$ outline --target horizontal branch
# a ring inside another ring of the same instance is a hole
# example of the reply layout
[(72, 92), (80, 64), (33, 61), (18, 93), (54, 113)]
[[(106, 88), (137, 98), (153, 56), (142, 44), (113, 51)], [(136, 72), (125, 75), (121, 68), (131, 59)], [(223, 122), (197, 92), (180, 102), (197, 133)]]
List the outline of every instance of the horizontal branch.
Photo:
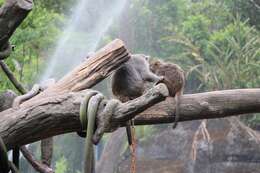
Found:
[[(180, 121), (186, 121), (204, 119), (209, 119), (220, 118), (237, 115), (253, 113), (260, 113), (260, 87), (255, 89), (244, 89), (224, 90), (193, 94), (187, 94), (182, 96), (180, 104)], [(136, 116), (136, 124), (140, 125), (149, 124), (171, 123), (174, 121), (175, 111), (175, 101), (173, 97), (168, 97), (165, 101), (157, 104)]]
[[(46, 97), (45, 99), (41, 99), (30, 104), (22, 104), (19, 110), (9, 109), (0, 113), (0, 133), (9, 149), (16, 145), (22, 145), (36, 141), (47, 137), (80, 130), (79, 109), (80, 103), (88, 91), (82, 91), (75, 93), (63, 93)], [(195, 94), (187, 94), (182, 97), (180, 107), (180, 121), (185, 121), (212, 118), (218, 118), (235, 115), (260, 112), (260, 89), (239, 89), (235, 90), (227, 90), (210, 92)], [(136, 99), (120, 105), (115, 109), (114, 116), (112, 119), (112, 124), (123, 126), (125, 125), (125, 121), (131, 118), (149, 105), (150, 106), (161, 100), (165, 97), (165, 86), (160, 84), (142, 96)], [(135, 124), (140, 125), (146, 125), (164, 123), (170, 123), (174, 121), (175, 103), (173, 98), (167, 98), (166, 100), (147, 109), (135, 117)]]

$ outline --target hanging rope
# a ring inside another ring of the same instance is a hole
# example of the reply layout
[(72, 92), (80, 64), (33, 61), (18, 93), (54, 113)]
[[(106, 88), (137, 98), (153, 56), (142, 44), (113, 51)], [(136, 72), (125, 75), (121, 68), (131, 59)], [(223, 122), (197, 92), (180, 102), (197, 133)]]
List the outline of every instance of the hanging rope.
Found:
[(85, 168), (84, 172), (87, 173), (94, 173), (95, 171), (95, 162), (94, 147), (92, 141), (93, 136), (95, 128), (95, 124), (96, 116), (98, 109), (99, 105), (104, 98), (104, 96), (95, 91), (90, 91), (87, 95), (83, 100), (80, 106), (80, 119), (82, 127), (83, 130), (87, 129), (86, 131), (85, 150)]
[[(85, 173), (94, 173), (95, 171), (95, 162), (93, 144), (98, 144), (106, 130), (110, 129), (111, 131), (111, 121), (113, 114), (114, 110), (121, 102), (117, 100), (113, 99), (109, 100), (109, 101), (104, 98), (104, 96), (97, 91), (92, 90), (88, 90), (87, 94), (83, 100), (82, 101), (80, 107), (80, 113), (81, 131), (76, 133), (78, 133), (80, 137), (86, 137), (85, 146)], [(97, 113), (99, 109), (99, 113), (97, 115)]]
[(136, 142), (135, 133), (134, 120), (130, 121), (132, 122), (131, 128), (131, 132), (132, 136), (130, 148), (131, 154), (131, 164), (130, 173), (136, 173)]
[(80, 119), (82, 130), (79, 132), (76, 133), (81, 137), (86, 137), (87, 121), (87, 111), (89, 100), (90, 98), (98, 93), (97, 91), (92, 91), (88, 92), (88, 93), (82, 101), (80, 107)]
[[(87, 111), (88, 122), (87, 123), (87, 134), (85, 146), (86, 151), (86, 158), (85, 158), (87, 162), (85, 166), (85, 173), (94, 173), (95, 165), (94, 147), (92, 142), (92, 138), (94, 133), (95, 125), (95, 121), (98, 108), (98, 107), (100, 103), (104, 97), (100, 94), (98, 94), (90, 98), (89, 103), (89, 105)], [(88, 163), (90, 164), (87, 164)]]

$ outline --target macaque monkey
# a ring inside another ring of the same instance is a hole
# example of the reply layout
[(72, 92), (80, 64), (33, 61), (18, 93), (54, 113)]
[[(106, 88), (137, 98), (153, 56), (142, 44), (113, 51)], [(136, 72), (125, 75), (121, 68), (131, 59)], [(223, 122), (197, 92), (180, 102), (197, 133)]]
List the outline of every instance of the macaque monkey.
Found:
[(181, 67), (176, 64), (168, 62), (164, 62), (159, 60), (151, 60), (150, 63), (150, 67), (151, 71), (158, 75), (163, 76), (164, 78), (162, 82), (166, 84), (166, 85), (169, 90), (170, 96), (175, 97), (176, 102), (175, 121), (173, 127), (174, 128), (176, 127), (179, 120), (180, 98), (183, 94), (184, 87), (185, 83), (185, 76), (184, 72), (181, 68)]
[[(122, 102), (126, 102), (130, 100), (132, 100), (142, 95), (145, 91), (146, 87), (145, 83), (148, 82), (152, 82), (157, 83), (163, 80), (163, 77), (161, 77), (155, 74), (150, 71), (149, 62), (149, 57), (142, 54), (133, 54), (129, 60), (113, 74), (112, 79), (112, 91), (114, 96)], [(130, 129), (130, 123), (128, 122), (126, 127), (129, 145), (132, 143)]]

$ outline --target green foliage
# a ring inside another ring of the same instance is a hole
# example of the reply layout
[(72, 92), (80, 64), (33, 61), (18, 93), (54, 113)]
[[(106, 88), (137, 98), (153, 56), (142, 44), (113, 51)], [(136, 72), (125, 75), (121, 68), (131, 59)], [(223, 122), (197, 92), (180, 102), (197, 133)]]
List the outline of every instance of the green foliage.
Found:
[(68, 167), (67, 164), (68, 164), (66, 159), (63, 157), (62, 157), (56, 162), (55, 167), (55, 172), (58, 173), (66, 173), (68, 168), (66, 167)]
[(68, 173), (73, 172), (80, 171), (82, 167), (82, 165), (84, 161), (84, 148), (85, 140), (80, 138), (75, 134), (71, 134), (69, 135), (67, 134), (54, 139), (56, 144), (54, 148), (55, 154), (53, 158), (54, 161), (56, 161), (60, 159), (61, 158), (65, 158), (67, 161), (67, 171)]
[(196, 45), (200, 45), (200, 46), (202, 50), (206, 47), (208, 38), (209, 38), (210, 34), (209, 30), (210, 28), (211, 21), (205, 16), (201, 15), (197, 15), (195, 16), (190, 16), (183, 22), (182, 26), (183, 30), (183, 34), (190, 39), (192, 43)]
[[(64, 22), (64, 16), (53, 11), (49, 11), (47, 8), (35, 6), (33, 10), (21, 25), (22, 26), (18, 27), (11, 39), (11, 43), (15, 46), (15, 50), (7, 60), (5, 61), (18, 79), (25, 84), (30, 88), (31, 84), (36, 78), (40, 71), (40, 68), (44, 59), (48, 55), (47, 52), (51, 52), (54, 46), (54, 44), (60, 32), (60, 29)], [(14, 89), (3, 73), (1, 71), (0, 81), (1, 83), (0, 90)]]
[(260, 18), (260, 4), (258, 0), (229, 0), (225, 2), (229, 7), (231, 10), (231, 12), (234, 16), (238, 14), (241, 15), (243, 21), (248, 20), (250, 25), (255, 26), (259, 29), (260, 29), (260, 22), (259, 24)]
[(39, 7), (48, 9), (48, 11), (53, 11), (59, 13), (64, 13), (62, 14), (70, 13), (74, 6), (74, 4), (77, 4), (78, 0), (54, 0), (56, 1), (50, 0), (34, 0), (35, 6), (37, 6)]
[(260, 63), (260, 39), (258, 34), (256, 30), (252, 27), (247, 26), (245, 22), (240, 22), (239, 20), (235, 20), (233, 23), (227, 26), (224, 29), (214, 33), (210, 37), (208, 45), (206, 54), (207, 58), (201, 65), (199, 69), (200, 74), (202, 81), (202, 85), (206, 86), (206, 88), (215, 89), (247, 88), (259, 86), (260, 80), (260, 69), (259, 71)]

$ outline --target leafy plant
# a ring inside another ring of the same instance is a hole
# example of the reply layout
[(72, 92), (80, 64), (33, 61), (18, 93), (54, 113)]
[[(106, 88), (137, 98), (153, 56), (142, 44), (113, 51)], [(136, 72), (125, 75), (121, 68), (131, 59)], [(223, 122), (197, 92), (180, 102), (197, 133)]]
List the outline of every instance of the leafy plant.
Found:
[(63, 157), (61, 157), (57, 162), (56, 160), (55, 171), (57, 173), (66, 173), (67, 171), (67, 164), (68, 164), (66, 159)]

